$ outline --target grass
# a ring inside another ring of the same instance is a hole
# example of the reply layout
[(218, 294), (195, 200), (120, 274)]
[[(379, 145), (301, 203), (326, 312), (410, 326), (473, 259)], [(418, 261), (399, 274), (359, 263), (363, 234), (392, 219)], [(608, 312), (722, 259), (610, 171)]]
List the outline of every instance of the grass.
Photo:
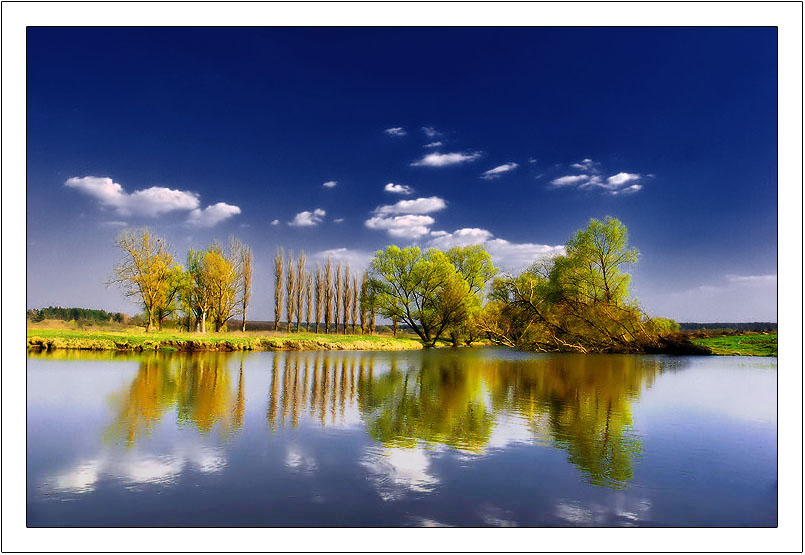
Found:
[(716, 337), (695, 338), (690, 340), (695, 344), (710, 348), (715, 355), (745, 356), (777, 357), (777, 333), (770, 334), (752, 334), (720, 336)]
[(201, 334), (176, 331), (157, 331), (146, 334), (141, 328), (131, 328), (123, 330), (89, 330), (32, 328), (27, 330), (27, 348), (32, 349), (65, 349), (139, 351), (231, 351), (250, 350), (263, 351), (286, 350), (397, 350), (422, 349), (422, 342), (411, 338), (386, 336), (319, 334), (303, 332), (290, 334), (281, 332), (230, 332)]

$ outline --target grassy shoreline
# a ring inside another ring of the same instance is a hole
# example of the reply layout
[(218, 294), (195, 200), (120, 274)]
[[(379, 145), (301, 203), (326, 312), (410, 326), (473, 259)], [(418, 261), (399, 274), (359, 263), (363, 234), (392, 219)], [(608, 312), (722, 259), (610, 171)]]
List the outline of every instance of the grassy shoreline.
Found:
[(383, 336), (320, 334), (302, 332), (298, 333), (266, 332), (231, 332), (202, 334), (174, 331), (160, 331), (147, 333), (137, 330), (109, 330), (27, 329), (27, 349), (32, 350), (45, 350), (66, 349), (99, 351), (108, 350), (137, 352), (146, 351), (280, 351), (307, 350), (411, 350), (424, 348), (420, 341), (411, 338)]
[(691, 343), (709, 348), (714, 355), (727, 356), (744, 356), (777, 357), (777, 333), (770, 333), (766, 334), (746, 334), (726, 335), (710, 337), (691, 338)]

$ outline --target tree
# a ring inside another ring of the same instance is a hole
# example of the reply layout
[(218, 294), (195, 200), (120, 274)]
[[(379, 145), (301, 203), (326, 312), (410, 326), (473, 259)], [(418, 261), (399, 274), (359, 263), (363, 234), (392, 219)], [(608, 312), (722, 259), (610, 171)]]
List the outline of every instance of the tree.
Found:
[(297, 317), (296, 330), (298, 333), (300, 330), (300, 322), (302, 318), (303, 304), (305, 293), (304, 289), (306, 285), (305, 270), (306, 257), (304, 251), (300, 251), (298, 259), (296, 278), (297, 282), (296, 291), (296, 308), (295, 312)]
[(463, 318), (455, 325), (451, 327), (449, 331), (453, 344), (457, 345), (462, 337), (467, 344), (471, 344), (477, 337), (479, 331), (476, 324), (481, 312), (487, 285), (499, 270), (493, 266), (490, 254), (480, 245), (471, 245), (469, 246), (456, 246), (447, 251), (446, 255), (458, 272), (465, 280), (473, 297), (467, 306), (467, 317)]
[(324, 309), (326, 289), (326, 285), (323, 273), (320, 265), (317, 265), (316, 276), (315, 314), (316, 323), (315, 326), (315, 332), (319, 334), (319, 324), (322, 320)]
[(288, 332), (290, 333), (294, 315), (296, 308), (296, 293), (298, 285), (296, 277), (296, 272), (294, 262), (293, 251), (289, 251), (288, 261), (286, 273), (286, 297), (287, 295), (286, 311)]
[(180, 299), (180, 294), (187, 282), (187, 275), (183, 268), (177, 264), (171, 267), (164, 285), (160, 289), (160, 294), (156, 304), (155, 317), (158, 330), (162, 330), (164, 321), (179, 310), (181, 306)]
[(382, 315), (389, 318), (395, 317), (409, 325), (427, 346), (433, 346), (449, 327), (457, 325), (467, 317), (467, 303), (472, 297), (470, 287), (445, 254), (434, 248), (423, 253), (418, 247), (402, 248), (390, 246), (376, 253), (370, 264), (372, 277), (368, 297), (377, 296), (375, 304)]
[(332, 282), (332, 265), (330, 257), (328, 257), (325, 266), (324, 298), (324, 329), (325, 333), (329, 333), (330, 325), (332, 321), (333, 309), (333, 298), (334, 294)]
[(214, 242), (208, 249), (203, 258), (203, 271), (206, 276), (206, 285), (209, 290), (209, 297), (211, 301), (211, 312), (216, 332), (220, 332), (224, 327), (227, 321), (234, 315), (240, 300), (239, 295), (239, 282), (238, 259), (230, 244), (230, 251), (226, 254), (220, 244)]
[(366, 335), (367, 331), (368, 308), (369, 300), (369, 283), (368, 274), (365, 270), (362, 275), (360, 294), (359, 300), (360, 308), (360, 318), (361, 332)]
[(282, 248), (278, 248), (275, 253), (274, 260), (274, 287), (275, 291), (274, 296), (274, 312), (275, 316), (274, 329), (277, 332), (283, 306), (283, 288), (282, 284), (283, 280), (284, 260), (284, 251)]
[(168, 246), (162, 238), (155, 236), (147, 227), (139, 230), (125, 230), (116, 238), (116, 246), (123, 250), (123, 257), (114, 268), (114, 275), (107, 284), (115, 284), (121, 287), (125, 296), (138, 299), (145, 311), (148, 318), (146, 332), (152, 331), (156, 317), (156, 311), (165, 297), (165, 289), (173, 274), (175, 264)]
[(357, 275), (353, 273), (352, 284), (352, 313), (351, 317), (352, 323), (352, 333), (355, 334), (356, 326), (356, 321), (358, 320), (359, 302), (359, 294), (360, 296), (358, 285)]
[(306, 272), (306, 331), (310, 331), (312, 313), (313, 301), (313, 280), (311, 272)]
[(246, 316), (247, 310), (251, 297), (253, 266), (253, 255), (251, 250), (247, 245), (237, 242), (238, 249), (239, 265), (241, 281), (241, 303), (242, 325), (242, 331), (246, 332)]
[(342, 301), (343, 314), (342, 319), (344, 328), (343, 332), (346, 336), (348, 332), (347, 328), (349, 319), (349, 315), (351, 311), (351, 298), (350, 275), (350, 268), (347, 262), (343, 276), (343, 303)]
[(206, 321), (212, 306), (212, 301), (208, 284), (208, 277), (203, 262), (206, 251), (199, 251), (191, 249), (188, 253), (187, 262), (187, 272), (188, 276), (183, 294), (185, 301), (189, 307), (195, 320), (195, 328), (202, 333), (206, 333)]
[(339, 316), (341, 312), (342, 300), (342, 285), (341, 262), (339, 261), (336, 266), (335, 273), (335, 288), (334, 311), (334, 331), (337, 335), (338, 332)]

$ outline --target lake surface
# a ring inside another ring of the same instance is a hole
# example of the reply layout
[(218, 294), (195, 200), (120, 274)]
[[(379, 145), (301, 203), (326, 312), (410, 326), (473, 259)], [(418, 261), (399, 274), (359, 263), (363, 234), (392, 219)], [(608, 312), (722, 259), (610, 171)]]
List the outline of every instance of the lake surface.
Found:
[(68, 352), (28, 356), (27, 373), (27, 524), (40, 526), (777, 526), (777, 358), (541, 355), (491, 348), (394, 352), (294, 352), (121, 355)]

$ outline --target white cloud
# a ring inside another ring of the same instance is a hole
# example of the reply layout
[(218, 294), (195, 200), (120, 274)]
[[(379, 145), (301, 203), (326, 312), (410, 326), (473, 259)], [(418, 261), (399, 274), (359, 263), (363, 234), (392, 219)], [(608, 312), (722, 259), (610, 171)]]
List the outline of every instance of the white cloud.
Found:
[(478, 244), (484, 246), (497, 266), (506, 271), (520, 271), (542, 257), (564, 254), (564, 246), (554, 246), (531, 243), (513, 243), (504, 239), (494, 238), (490, 231), (480, 228), (463, 228), (450, 233), (443, 231), (435, 231), (430, 234), (432, 238), (428, 245), (444, 250), (457, 246), (464, 246)]
[(537, 159), (532, 157), (531, 156), (528, 160), (529, 163), (533, 164), (537, 162)]
[(492, 233), (487, 230), (478, 228), (463, 228), (451, 233), (444, 231), (435, 231), (430, 235), (435, 238), (430, 241), (431, 245), (442, 250), (446, 250), (456, 246), (464, 246), (478, 244), (483, 244), (493, 237)]
[(441, 141), (434, 141), (423, 146), (426, 148), (436, 148), (444, 145), (442, 144), (445, 144)]
[(123, 187), (108, 177), (87, 176), (82, 178), (73, 177), (65, 181), (65, 186), (75, 189), (98, 201), (103, 207), (115, 210), (121, 216), (135, 216), (156, 217), (174, 211), (188, 211), (198, 208), (200, 201), (196, 193), (163, 187), (152, 187), (127, 193)]
[(297, 214), (291, 222), (288, 225), (295, 226), (305, 227), (310, 226), (316, 226), (322, 221), (326, 213), (323, 209), (317, 208), (312, 211), (303, 211)]
[(337, 181), (333, 181), (328, 181), (323, 183), (322, 186), (325, 188), (332, 188), (336, 187), (337, 183)]
[(408, 195), (413, 193), (414, 191), (410, 186), (404, 185), (391, 183), (387, 183), (384, 188), (384, 191), (391, 193), (397, 194)]
[(729, 283), (736, 283), (757, 284), (759, 285), (777, 283), (777, 274), (753, 275), (742, 275), (728, 274), (725, 277)]
[(633, 181), (637, 180), (641, 177), (639, 174), (635, 174), (624, 172), (620, 172), (616, 174), (611, 176), (607, 180), (607, 184), (610, 186), (619, 187), (624, 184)]
[(611, 194), (615, 195), (620, 194), (628, 194), (635, 193), (641, 190), (643, 186), (639, 184), (633, 184), (629, 186), (619, 190), (611, 191)]
[(342, 218), (336, 218), (333, 220), (335, 224), (336, 223), (342, 223), (344, 220), (343, 216)]
[(384, 131), (387, 134), (393, 136), (404, 136), (406, 135), (406, 131), (401, 127), (392, 127), (394, 128), (389, 128)]
[(434, 152), (426, 155), (421, 159), (410, 164), (413, 166), (418, 166), (441, 167), (459, 164), (476, 160), (482, 155), (478, 152), (468, 153), (444, 153)]
[(195, 209), (190, 212), (188, 216), (187, 223), (202, 227), (211, 227), (216, 225), (235, 215), (240, 214), (241, 210), (239, 207), (222, 202), (208, 206), (203, 210), (199, 209)]
[(552, 184), (559, 187), (563, 186), (579, 184), (580, 183), (589, 181), (589, 176), (585, 174), (580, 175), (569, 175), (560, 177), (555, 179), (551, 181), (551, 185)]
[(432, 138), (438, 137), (442, 135), (441, 133), (437, 131), (434, 127), (430, 126), (424, 126), (421, 128), (423, 132), (427, 137)]
[(271, 225), (274, 226), (278, 226), (280, 224), (280, 220), (279, 219), (275, 219), (271, 221)]
[(402, 200), (392, 205), (383, 205), (376, 208), (373, 213), (377, 215), (404, 214), (426, 214), (442, 210), (447, 207), (445, 200), (436, 196), (424, 197), (411, 200)]
[(114, 220), (110, 221), (105, 221), (101, 222), (102, 227), (103, 226), (110, 227), (124, 227), (128, 225), (128, 223), (124, 221), (119, 221)]
[(504, 173), (514, 170), (518, 167), (518, 163), (507, 163), (486, 171), (482, 175), (482, 179), (494, 179), (500, 177)]
[(365, 221), (366, 227), (377, 230), (386, 230), (392, 237), (407, 238), (418, 238), (428, 234), (430, 231), (430, 227), (435, 221), (431, 216), (409, 214), (398, 216), (375, 216)]
[(310, 260), (315, 263), (324, 263), (328, 257), (335, 261), (341, 261), (349, 264), (353, 271), (358, 271), (368, 266), (369, 262), (373, 256), (373, 252), (356, 249), (350, 249), (345, 247), (341, 247), (314, 252), (310, 256)]
[(578, 170), (587, 171), (593, 171), (596, 164), (590, 158), (586, 158), (581, 161), (582, 162), (571, 164), (571, 167)]

